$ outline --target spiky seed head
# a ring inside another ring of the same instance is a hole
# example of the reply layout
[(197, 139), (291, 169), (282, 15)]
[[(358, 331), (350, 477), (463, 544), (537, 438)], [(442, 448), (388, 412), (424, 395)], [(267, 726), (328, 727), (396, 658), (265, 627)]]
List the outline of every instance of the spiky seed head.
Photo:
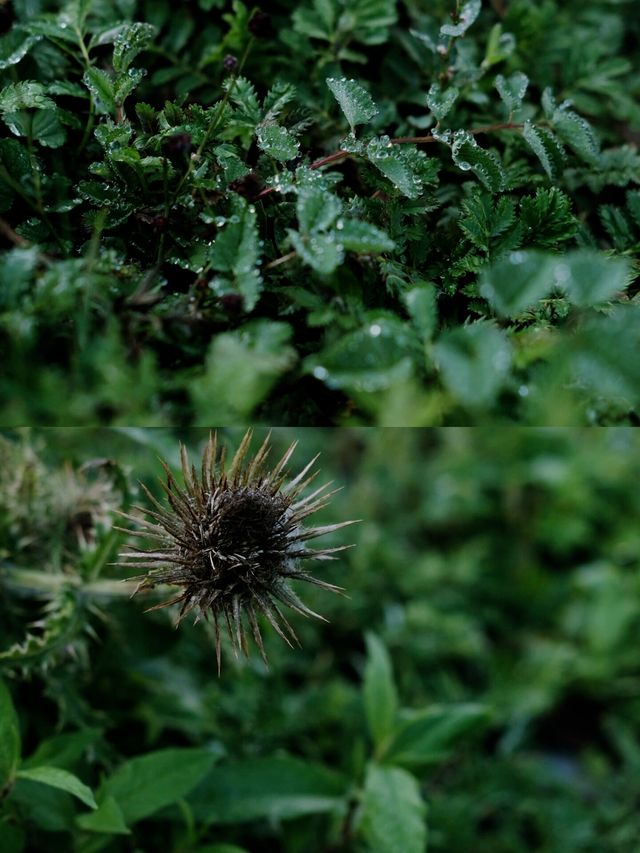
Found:
[(266, 663), (266, 656), (257, 616), (261, 612), (288, 645), (299, 641), (279, 605), (286, 605), (302, 615), (323, 618), (306, 606), (291, 587), (291, 580), (307, 581), (335, 593), (343, 589), (312, 576), (302, 566), (303, 559), (328, 560), (351, 545), (314, 549), (307, 542), (353, 523), (349, 521), (318, 527), (305, 527), (306, 518), (326, 506), (334, 492), (328, 483), (303, 496), (318, 472), (313, 470), (317, 455), (291, 480), (286, 468), (298, 442), (294, 442), (271, 470), (266, 465), (270, 449), (270, 435), (252, 458), (248, 453), (253, 432), (248, 429), (229, 464), (226, 460), (226, 447), (218, 453), (216, 433), (209, 435), (199, 472), (191, 465), (185, 447), (180, 447), (184, 486), (180, 486), (167, 464), (161, 461), (167, 480), (160, 479), (167, 505), (157, 501), (144, 485), (140, 484), (152, 507), (134, 507), (143, 517), (118, 513), (137, 525), (137, 529), (123, 531), (147, 541), (148, 548), (134, 547), (120, 555), (120, 565), (145, 569), (145, 573), (133, 579), (139, 581), (136, 592), (167, 584), (181, 588), (179, 593), (149, 610), (180, 604), (178, 621), (194, 610), (197, 622), (202, 616), (213, 619), (218, 672), (221, 659), (221, 627), (226, 628), (234, 650), (247, 654), (246, 625)]

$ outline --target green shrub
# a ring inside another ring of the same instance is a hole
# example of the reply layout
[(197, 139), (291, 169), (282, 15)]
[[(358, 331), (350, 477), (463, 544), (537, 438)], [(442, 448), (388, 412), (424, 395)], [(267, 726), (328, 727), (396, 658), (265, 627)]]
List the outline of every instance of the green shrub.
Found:
[(640, 75), (633, 61), (638, 25), (633, 2), (435, 2), (425, 12), (420, 4), (390, 0), (322, 0), (272, 3), (272, 18), (236, 0), (185, 2), (176, 9), (166, 0), (17, 0), (3, 7), (5, 33), (0, 38), (0, 234), (7, 247), (0, 259), (0, 316), (5, 354), (1, 380), (3, 422), (236, 423), (250, 419), (286, 423), (465, 424), (487, 419), (525, 423), (606, 423), (634, 421), (640, 402), (635, 262), (640, 238), (640, 157), (637, 152)]

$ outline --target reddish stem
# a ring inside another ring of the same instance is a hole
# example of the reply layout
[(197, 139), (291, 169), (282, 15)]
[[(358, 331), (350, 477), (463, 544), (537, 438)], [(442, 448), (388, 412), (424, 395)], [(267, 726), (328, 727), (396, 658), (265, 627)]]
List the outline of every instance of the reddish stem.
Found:
[[(476, 135), (504, 130), (521, 129), (524, 125), (516, 123), (507, 122), (498, 124), (487, 125), (476, 128), (469, 131), (472, 135)], [(427, 136), (401, 137), (393, 138), (389, 141), (393, 144), (430, 144), (441, 140), (431, 134)], [(338, 150), (311, 163), (309, 168), (316, 169), (347, 157), (351, 152), (343, 150)], [(276, 191), (274, 187), (268, 187), (260, 192), (256, 197), (256, 200), (265, 197)]]

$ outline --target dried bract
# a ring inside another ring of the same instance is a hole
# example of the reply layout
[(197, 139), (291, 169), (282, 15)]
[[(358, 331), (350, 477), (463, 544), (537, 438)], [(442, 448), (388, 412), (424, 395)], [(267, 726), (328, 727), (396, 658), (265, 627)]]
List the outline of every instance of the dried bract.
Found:
[(190, 463), (185, 447), (180, 446), (184, 487), (179, 486), (170, 468), (163, 462), (167, 480), (161, 481), (168, 502), (165, 507), (142, 485), (153, 508), (136, 507), (146, 518), (119, 513), (140, 527), (127, 533), (150, 541), (149, 549), (134, 547), (122, 554), (120, 564), (144, 569), (146, 573), (135, 578), (140, 582), (136, 592), (167, 584), (182, 588), (179, 594), (149, 609), (153, 610), (179, 603), (179, 620), (195, 609), (197, 622), (201, 616), (213, 618), (218, 669), (221, 657), (221, 623), (226, 626), (233, 648), (248, 653), (245, 629), (247, 624), (265, 662), (266, 656), (257, 616), (262, 612), (280, 636), (290, 645), (298, 639), (280, 607), (283, 603), (302, 615), (322, 618), (303, 603), (291, 587), (291, 580), (307, 581), (332, 592), (341, 592), (341, 588), (312, 576), (300, 565), (305, 559), (328, 560), (349, 546), (315, 549), (306, 543), (355, 522), (349, 521), (316, 527), (303, 526), (306, 519), (325, 506), (336, 490), (328, 491), (330, 482), (302, 496), (319, 472), (312, 470), (316, 456), (290, 481), (286, 469), (297, 443), (293, 443), (270, 471), (265, 467), (270, 450), (269, 435), (253, 457), (248, 455), (252, 433), (249, 429), (228, 465), (224, 446), (218, 458), (217, 435), (211, 435), (205, 448), (199, 473)]

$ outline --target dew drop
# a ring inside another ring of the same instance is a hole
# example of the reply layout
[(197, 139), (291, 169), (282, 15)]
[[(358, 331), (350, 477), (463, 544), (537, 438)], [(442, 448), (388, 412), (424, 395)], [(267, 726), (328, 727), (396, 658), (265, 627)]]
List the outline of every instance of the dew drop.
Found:
[(325, 380), (329, 375), (328, 371), (325, 367), (321, 366), (316, 366), (312, 372), (314, 377), (320, 380)]
[(375, 323), (369, 327), (369, 334), (373, 337), (379, 337), (382, 331), (382, 327), (379, 324)]

